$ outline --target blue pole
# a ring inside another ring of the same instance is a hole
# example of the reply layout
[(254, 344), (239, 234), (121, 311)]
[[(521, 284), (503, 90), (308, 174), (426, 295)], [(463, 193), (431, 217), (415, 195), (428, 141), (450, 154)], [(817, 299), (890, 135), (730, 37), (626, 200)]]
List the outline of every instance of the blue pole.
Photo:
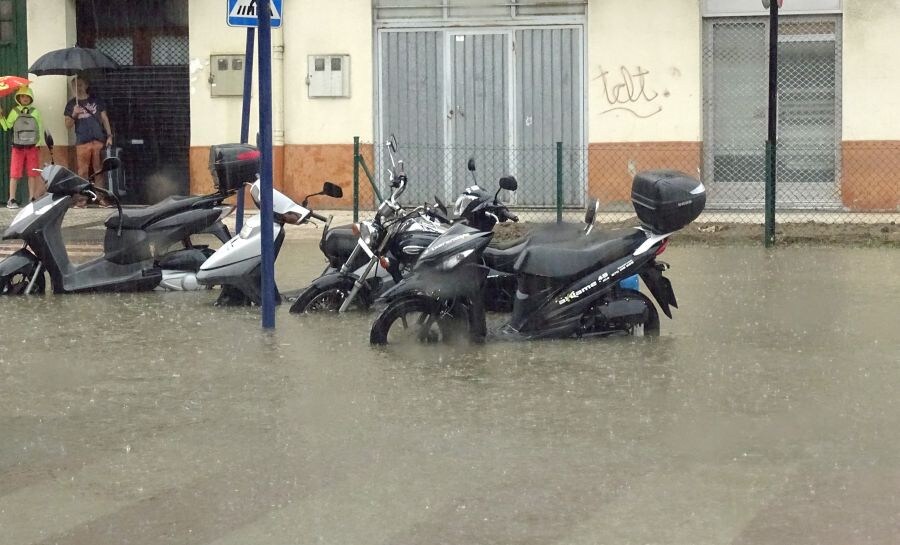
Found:
[(260, 205), (262, 258), (261, 267), (262, 325), (263, 329), (275, 329), (275, 303), (273, 223), (273, 172), (272, 127), (271, 52), (271, 17), (268, 7), (268, 1), (264, 1), (262, 6), (257, 11), (259, 34), (259, 116), (261, 163), (261, 171), (260, 175), (261, 187)]
[[(253, 60), (255, 33), (255, 27), (248, 27), (247, 32), (244, 67), (244, 77), (243, 98), (240, 143), (248, 143), (249, 135), (249, 122), (251, 103)], [(244, 206), (245, 197), (243, 188), (237, 194), (235, 232), (240, 232), (243, 226)]]

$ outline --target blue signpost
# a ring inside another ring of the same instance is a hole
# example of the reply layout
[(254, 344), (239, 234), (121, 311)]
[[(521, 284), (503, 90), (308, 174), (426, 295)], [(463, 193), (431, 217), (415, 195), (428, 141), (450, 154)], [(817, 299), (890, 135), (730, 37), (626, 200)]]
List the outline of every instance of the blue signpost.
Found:
[[(259, 70), (259, 144), (261, 155), (260, 181), (261, 261), (262, 328), (272, 330), (275, 326), (274, 242), (273, 215), (273, 185), (271, 55), (271, 27), (281, 25), (281, 0), (270, 0), (268, 9), (257, 9), (257, 0), (228, 0), (228, 8), (227, 21), (229, 26), (258, 26), (259, 40), (258, 54)], [(244, 105), (244, 116), (249, 119), (249, 75), (252, 71), (249, 66), (245, 74)], [(252, 57), (252, 34), (248, 31), (248, 59)], [(246, 138), (242, 126), (242, 139)]]

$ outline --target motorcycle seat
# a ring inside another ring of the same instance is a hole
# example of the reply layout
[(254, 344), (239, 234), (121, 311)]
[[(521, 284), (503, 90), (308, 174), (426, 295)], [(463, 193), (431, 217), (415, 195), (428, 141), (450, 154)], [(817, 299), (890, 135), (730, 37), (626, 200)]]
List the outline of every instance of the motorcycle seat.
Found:
[(194, 204), (205, 198), (198, 196), (172, 196), (157, 203), (143, 208), (127, 209), (122, 209), (121, 221), (118, 213), (114, 213), (107, 218), (104, 224), (107, 228), (116, 229), (121, 225), (122, 229), (142, 229), (151, 223), (158, 220), (192, 208)]
[(529, 239), (525, 237), (508, 241), (504, 241), (500, 243), (486, 247), (483, 256), (484, 261), (487, 266), (498, 271), (508, 273), (514, 272), (514, 265), (522, 253), (528, 245)]
[(566, 278), (584, 274), (590, 269), (598, 269), (631, 253), (646, 240), (646, 234), (642, 231), (632, 228), (605, 231), (569, 242), (549, 244), (534, 243), (528, 246), (515, 264), (515, 272), (551, 278)]

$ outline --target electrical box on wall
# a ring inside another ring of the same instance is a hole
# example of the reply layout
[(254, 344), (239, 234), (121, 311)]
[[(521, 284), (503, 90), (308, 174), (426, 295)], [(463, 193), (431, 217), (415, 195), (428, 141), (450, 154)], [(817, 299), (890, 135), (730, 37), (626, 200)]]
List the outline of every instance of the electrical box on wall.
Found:
[(350, 55), (309, 55), (308, 60), (308, 74), (307, 79), (309, 98), (322, 97), (350, 97)]
[(245, 58), (244, 54), (221, 54), (221, 55), (210, 55), (210, 73), (209, 80), (211, 92), (211, 96), (215, 97), (220, 96), (239, 96), (243, 95)]

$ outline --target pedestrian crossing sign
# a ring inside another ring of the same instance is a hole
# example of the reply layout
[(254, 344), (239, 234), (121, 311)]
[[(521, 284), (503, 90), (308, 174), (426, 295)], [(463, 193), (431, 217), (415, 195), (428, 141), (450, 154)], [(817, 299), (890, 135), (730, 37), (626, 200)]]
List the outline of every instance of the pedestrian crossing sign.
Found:
[[(227, 22), (228, 26), (245, 27), (254, 27), (258, 26), (258, 22), (257, 13), (258, 5), (267, 0), (228, 0)], [(271, 19), (271, 28), (277, 28), (281, 26), (282, 16), (282, 0), (268, 0)]]

